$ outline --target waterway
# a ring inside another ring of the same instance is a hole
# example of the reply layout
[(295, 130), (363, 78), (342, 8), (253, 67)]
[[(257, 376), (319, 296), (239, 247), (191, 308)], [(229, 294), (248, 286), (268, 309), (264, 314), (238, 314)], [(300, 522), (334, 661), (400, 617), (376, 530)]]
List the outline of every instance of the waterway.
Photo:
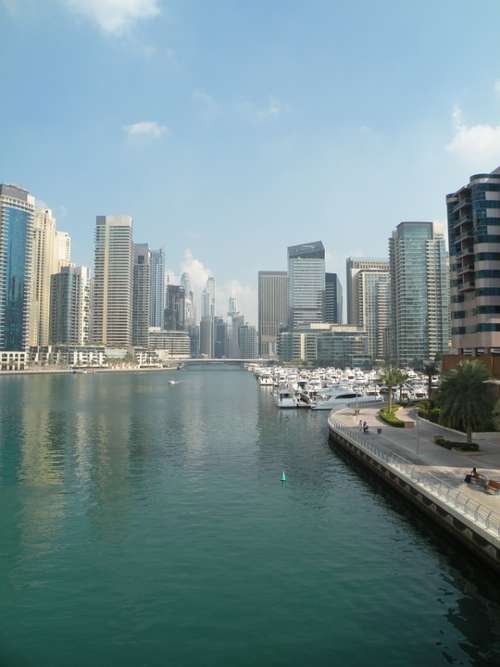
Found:
[[(373, 666), (500, 665), (500, 596), (497, 582), (459, 548), (443, 539), (404, 503), (328, 445), (327, 412), (277, 411), (267, 390), (258, 388), (251, 373), (235, 368), (199, 366), (172, 373), (99, 374), (0, 378), (0, 661), (1, 667), (107, 667), (292, 666)], [(281, 470), (287, 471), (288, 483), (280, 484)]]

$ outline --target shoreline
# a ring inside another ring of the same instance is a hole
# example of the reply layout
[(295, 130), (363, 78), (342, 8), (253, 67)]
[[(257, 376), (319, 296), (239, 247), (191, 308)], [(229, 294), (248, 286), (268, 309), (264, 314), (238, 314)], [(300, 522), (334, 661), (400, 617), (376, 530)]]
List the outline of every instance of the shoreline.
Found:
[(140, 372), (150, 373), (151, 372), (159, 372), (174, 371), (178, 370), (177, 366), (171, 366), (173, 367), (161, 368), (156, 367), (152, 368), (109, 368), (79, 367), (75, 369), (69, 368), (43, 368), (16, 370), (0, 371), (0, 378), (4, 376), (21, 375), (25, 376), (34, 375), (59, 374), (81, 375), (85, 374), (90, 375), (98, 373), (108, 373), (119, 372), (117, 373), (131, 372), (135, 373)]

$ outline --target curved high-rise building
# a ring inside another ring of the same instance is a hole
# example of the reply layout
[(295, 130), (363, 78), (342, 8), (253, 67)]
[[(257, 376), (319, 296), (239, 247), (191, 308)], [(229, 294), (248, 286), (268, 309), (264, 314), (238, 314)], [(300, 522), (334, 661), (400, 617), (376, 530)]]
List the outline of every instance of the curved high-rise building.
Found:
[(28, 191), (13, 185), (0, 184), (0, 350), (23, 351), (29, 346), (32, 281), (32, 246), (33, 242), (34, 198)]

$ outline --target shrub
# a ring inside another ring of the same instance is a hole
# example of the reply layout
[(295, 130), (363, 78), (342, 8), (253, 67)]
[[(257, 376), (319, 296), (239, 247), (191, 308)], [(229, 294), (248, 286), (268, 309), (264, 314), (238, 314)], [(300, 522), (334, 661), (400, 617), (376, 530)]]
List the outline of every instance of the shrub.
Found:
[(445, 438), (441, 436), (434, 436), (434, 442), (438, 445), (450, 450), (453, 449), (457, 449), (463, 451), (478, 451), (479, 447), (477, 443), (473, 443), (452, 441)]
[(402, 421), (396, 416), (394, 408), (390, 410), (387, 408), (381, 408), (378, 413), (379, 417), (386, 423), (394, 427), (400, 427), (398, 428), (404, 427), (404, 422)]

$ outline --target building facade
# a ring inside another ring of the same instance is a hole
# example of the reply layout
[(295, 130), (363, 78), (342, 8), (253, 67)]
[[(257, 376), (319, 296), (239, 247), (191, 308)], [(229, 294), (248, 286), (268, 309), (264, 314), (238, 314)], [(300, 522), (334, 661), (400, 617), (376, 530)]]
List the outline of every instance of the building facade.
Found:
[(358, 326), (359, 309), (357, 301), (357, 292), (355, 283), (357, 273), (362, 270), (367, 271), (376, 271), (387, 272), (389, 268), (387, 260), (376, 258), (360, 258), (348, 257), (346, 261), (346, 283), (347, 305), (347, 323)]
[(288, 275), (286, 271), (259, 271), (258, 276), (258, 330), (259, 352), (262, 357), (273, 358), (277, 356), (277, 351), (279, 332), (287, 327), (288, 315)]
[(244, 324), (239, 329), (239, 345), (241, 358), (246, 359), (254, 359), (258, 357), (258, 348), (257, 331), (254, 325)]
[(300, 329), (306, 327), (310, 324), (324, 321), (325, 281), (325, 249), (321, 241), (288, 247), (288, 329)]
[(215, 340), (214, 331), (214, 318), (210, 317), (203, 317), (200, 322), (200, 356), (208, 358), (214, 358), (214, 344)]
[(450, 276), (451, 348), (454, 353), (470, 355), (500, 354), (500, 167), (491, 173), (473, 175), (468, 184), (446, 198), (448, 218), (448, 230), (450, 261)]
[(357, 272), (353, 281), (353, 289), (357, 311), (355, 315), (355, 325), (365, 329), (368, 340), (368, 353), (373, 361), (386, 361), (390, 355), (390, 350), (387, 346), (386, 333), (391, 324), (391, 296), (389, 262), (387, 262), (386, 270), (362, 269)]
[(185, 292), (182, 286), (169, 284), (167, 287), (166, 294), (166, 304), (164, 318), (164, 328), (167, 330), (186, 330), (185, 315)]
[(84, 266), (76, 267), (68, 266), (62, 267), (59, 272), (51, 276), (50, 305), (49, 332), (49, 344), (54, 345), (66, 345), (85, 346), (89, 344), (90, 324), (90, 288), (89, 269)]
[(97, 216), (96, 221), (95, 258), (93, 308), (93, 342), (107, 346), (105, 347), (124, 348), (130, 347), (132, 340), (132, 304), (133, 264), (132, 218), (128, 216)]
[(336, 273), (325, 273), (325, 302), (324, 321), (328, 323), (337, 324), (341, 324), (343, 316), (343, 299), (342, 286)]
[(32, 290), (32, 256), (34, 213), (35, 198), (27, 191), (12, 185), (0, 184), (0, 350), (25, 351), (29, 345)]
[(169, 356), (177, 359), (188, 358), (191, 356), (191, 343), (189, 333), (182, 331), (169, 331), (156, 328), (149, 328), (149, 337), (148, 348), (151, 350), (163, 350), (168, 352)]
[(397, 227), (389, 241), (390, 269), (391, 276), (393, 353), (394, 362), (401, 366), (419, 367), (425, 362), (447, 351), (449, 330), (448, 321), (449, 288), (448, 259), (441, 225), (430, 222), (402, 222)]
[(216, 317), (214, 320), (214, 358), (223, 358), (226, 356), (228, 339), (227, 332), (227, 325), (225, 321), (220, 317)]
[(163, 322), (165, 303), (165, 255), (162, 249), (151, 250), (149, 263), (150, 267), (150, 293), (149, 316), (149, 326), (154, 327), (161, 327)]
[(150, 318), (151, 296), (151, 255), (148, 244), (133, 244), (133, 285), (132, 308), (132, 345), (139, 347), (147, 347), (148, 343), (148, 335)]
[(333, 325), (327, 330), (319, 330), (317, 336), (317, 362), (323, 365), (333, 366), (337, 368), (369, 368), (372, 364), (368, 349), (368, 337), (364, 328), (350, 325)]

